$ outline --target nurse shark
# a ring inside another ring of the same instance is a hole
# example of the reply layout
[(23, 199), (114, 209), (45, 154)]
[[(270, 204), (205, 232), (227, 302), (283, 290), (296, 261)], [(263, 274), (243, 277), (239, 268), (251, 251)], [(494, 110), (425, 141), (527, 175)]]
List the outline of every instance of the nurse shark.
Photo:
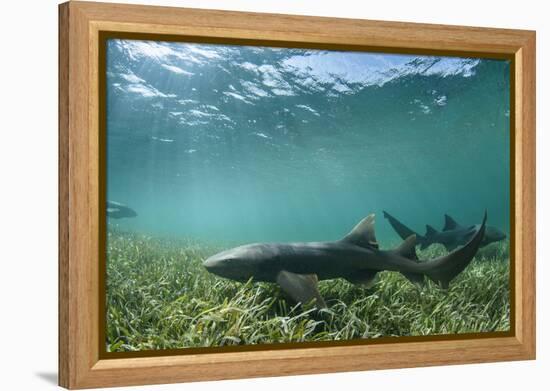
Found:
[[(465, 226), (456, 222), (453, 218), (446, 214), (444, 226), (442, 231), (438, 231), (430, 225), (426, 225), (426, 234), (423, 236), (418, 234), (385, 211), (383, 211), (383, 215), (390, 223), (390, 224), (403, 240), (413, 234), (417, 236), (417, 242), (422, 250), (435, 243), (439, 243), (445, 246), (448, 251), (452, 251), (458, 246), (466, 244), (477, 231), (480, 226), (474, 225)], [(485, 232), (483, 239), (480, 245), (482, 247), (495, 242), (505, 239), (506, 235), (502, 231), (495, 227), (487, 226)]]
[(295, 302), (306, 303), (314, 301), (317, 308), (324, 308), (326, 305), (318, 290), (318, 280), (343, 278), (354, 284), (365, 286), (371, 286), (378, 272), (386, 270), (400, 272), (413, 283), (423, 283), (426, 276), (446, 288), (453, 279), (466, 268), (476, 253), (483, 240), (487, 215), (486, 212), (482, 223), (464, 246), (446, 255), (427, 261), (419, 261), (415, 252), (416, 238), (414, 234), (405, 239), (401, 245), (392, 250), (381, 250), (375, 237), (373, 213), (363, 219), (341, 240), (325, 242), (283, 243), (261, 243), (245, 245), (224, 251), (207, 258), (203, 264), (208, 271), (219, 276), (242, 282), (250, 280), (277, 283)]
[(108, 217), (116, 219), (125, 218), (129, 218), (136, 217), (137, 213), (129, 207), (123, 204), (113, 201), (106, 201), (106, 212)]

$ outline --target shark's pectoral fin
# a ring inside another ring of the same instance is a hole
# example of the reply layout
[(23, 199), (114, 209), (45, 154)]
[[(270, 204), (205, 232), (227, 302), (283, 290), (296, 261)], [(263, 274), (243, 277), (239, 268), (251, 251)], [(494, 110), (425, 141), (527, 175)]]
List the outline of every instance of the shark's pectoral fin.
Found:
[(358, 285), (362, 287), (367, 289), (371, 287), (376, 283), (377, 279), (377, 275), (378, 271), (368, 270), (363, 270), (358, 272), (357, 272), (352, 275), (346, 277), (346, 280), (353, 284)]
[(279, 272), (277, 276), (276, 281), (283, 290), (285, 292), (294, 300), (303, 304), (305, 304), (315, 300), (315, 304), (317, 308), (326, 308), (326, 305), (318, 290), (318, 277), (314, 274), (307, 275), (294, 273), (283, 270), (284, 271)]

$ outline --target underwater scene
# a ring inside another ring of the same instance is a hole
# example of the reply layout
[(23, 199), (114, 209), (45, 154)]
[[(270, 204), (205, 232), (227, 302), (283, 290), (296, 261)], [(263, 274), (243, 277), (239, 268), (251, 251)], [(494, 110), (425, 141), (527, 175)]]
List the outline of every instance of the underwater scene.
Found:
[(115, 352), (325, 341), (360, 340), (389, 337), (469, 334), (510, 331), (510, 61), (474, 58), (117, 39), (106, 40), (106, 351)]

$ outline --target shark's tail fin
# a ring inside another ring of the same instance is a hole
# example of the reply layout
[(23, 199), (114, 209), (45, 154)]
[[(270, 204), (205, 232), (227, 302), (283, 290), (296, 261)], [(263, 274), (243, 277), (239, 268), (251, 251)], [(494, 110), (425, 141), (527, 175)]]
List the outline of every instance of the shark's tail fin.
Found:
[(425, 238), (406, 226), (394, 217), (385, 211), (383, 211), (383, 216), (388, 220), (390, 224), (396, 232), (402, 239), (406, 241), (414, 234), (416, 238), (416, 243), (423, 245)]
[(422, 263), (423, 273), (435, 282), (439, 283), (442, 287), (447, 288), (449, 283), (453, 279), (466, 268), (476, 254), (479, 247), (483, 240), (486, 225), (487, 215), (487, 211), (485, 213), (483, 221), (479, 229), (467, 244), (446, 255), (424, 263)]

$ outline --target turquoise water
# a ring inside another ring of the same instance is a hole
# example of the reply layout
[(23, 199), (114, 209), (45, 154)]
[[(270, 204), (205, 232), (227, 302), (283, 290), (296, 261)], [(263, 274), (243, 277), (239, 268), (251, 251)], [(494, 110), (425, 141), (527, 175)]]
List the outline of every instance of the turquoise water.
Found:
[(400, 55), (119, 40), (109, 40), (107, 50), (107, 199), (127, 204), (139, 214), (136, 218), (109, 220), (110, 225), (146, 234), (175, 236), (222, 243), (328, 240), (340, 239), (365, 215), (377, 213), (377, 237), (383, 247), (399, 239), (382, 215), (384, 209), (423, 234), (425, 223), (441, 229), (445, 212), (464, 224), (480, 223), (485, 208), (488, 212), (488, 223), (509, 233), (510, 139), (510, 63), (500, 60)]

